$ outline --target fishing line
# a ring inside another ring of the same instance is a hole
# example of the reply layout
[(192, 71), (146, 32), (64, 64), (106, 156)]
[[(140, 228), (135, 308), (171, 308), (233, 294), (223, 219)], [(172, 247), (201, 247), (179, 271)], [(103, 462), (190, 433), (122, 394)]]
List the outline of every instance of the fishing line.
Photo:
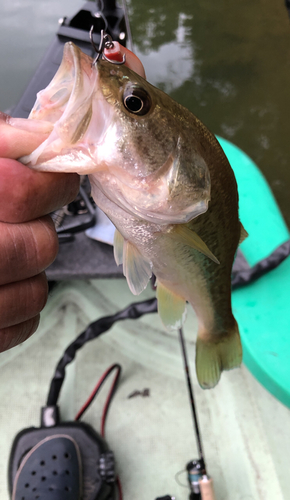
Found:
[(178, 471), (175, 475), (174, 477), (176, 482), (177, 482), (178, 485), (184, 488), (188, 489), (188, 483), (186, 484), (182, 483), (179, 478), (181, 474), (185, 474), (187, 472), (186, 469), (181, 469), (183, 470)]
[(97, 0), (96, 5), (98, 10), (94, 14), (96, 18), (101, 18), (103, 21), (105, 26), (104, 27), (104, 31), (107, 31), (108, 27), (108, 22), (104, 14), (103, 13), (104, 8), (104, 4), (103, 0), (101, 0), (98, 2)]

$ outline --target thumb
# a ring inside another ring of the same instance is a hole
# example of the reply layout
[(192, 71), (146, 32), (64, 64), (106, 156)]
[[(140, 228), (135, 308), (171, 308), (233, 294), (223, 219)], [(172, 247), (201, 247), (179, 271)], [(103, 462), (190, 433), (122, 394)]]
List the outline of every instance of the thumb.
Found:
[(13, 118), (8, 115), (0, 112), (0, 157), (15, 159), (31, 153), (35, 149), (44, 141), (52, 130), (53, 124), (45, 121), (24, 119), (20, 118)]

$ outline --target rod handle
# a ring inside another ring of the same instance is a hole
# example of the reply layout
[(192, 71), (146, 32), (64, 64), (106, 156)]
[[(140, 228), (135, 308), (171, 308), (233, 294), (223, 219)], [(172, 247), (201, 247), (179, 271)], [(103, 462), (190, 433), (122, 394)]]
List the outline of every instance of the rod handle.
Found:
[(199, 484), (201, 495), (202, 500), (215, 500), (215, 496), (213, 486), (213, 482), (212, 478), (208, 478), (207, 476), (203, 476), (200, 480), (199, 478)]

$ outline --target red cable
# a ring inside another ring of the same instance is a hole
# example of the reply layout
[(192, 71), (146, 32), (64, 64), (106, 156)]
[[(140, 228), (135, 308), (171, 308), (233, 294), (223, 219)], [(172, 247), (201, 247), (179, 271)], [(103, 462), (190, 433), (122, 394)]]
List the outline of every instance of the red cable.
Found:
[[(111, 365), (99, 380), (92, 392), (87, 400), (76, 415), (75, 420), (79, 420), (83, 414), (87, 409), (90, 405), (99, 391), (101, 387), (111, 372), (115, 369), (117, 370), (115, 377), (112, 384), (103, 409), (101, 421), (101, 434), (103, 438), (105, 435), (105, 428), (106, 418), (108, 413), (109, 407), (113, 397), (121, 371), (121, 367), (118, 363)], [(119, 500), (123, 500), (123, 497), (121, 483), (119, 477), (117, 476), (116, 480), (118, 491), (119, 496)]]
[[(99, 380), (89, 397), (79, 411), (75, 417), (75, 420), (79, 420), (84, 413), (88, 408), (92, 402), (99, 391), (104, 382), (111, 372), (116, 368), (118, 369), (118, 379), (121, 371), (121, 369), (120, 365), (116, 364), (114, 364), (110, 367), (109, 367)], [(112, 397), (112, 393), (115, 392), (111, 389), (110, 393), (110, 397)], [(116, 376), (115, 378), (112, 387), (116, 384)], [(107, 399), (106, 406), (108, 402), (108, 400)]]
[(117, 382), (120, 375), (120, 369), (117, 369), (117, 372), (113, 381), (111, 388), (104, 406), (101, 421), (101, 434), (104, 438), (105, 436), (105, 426), (107, 414), (114, 393), (116, 389)]

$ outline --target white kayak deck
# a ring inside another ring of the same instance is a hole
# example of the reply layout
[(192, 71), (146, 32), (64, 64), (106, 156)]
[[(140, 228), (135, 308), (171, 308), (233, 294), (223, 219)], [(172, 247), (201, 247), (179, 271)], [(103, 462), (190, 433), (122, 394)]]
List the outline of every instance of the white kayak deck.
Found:
[[(178, 335), (165, 333), (157, 314), (150, 314), (138, 320), (128, 320), (116, 323), (110, 331), (85, 346), (78, 352), (75, 360), (68, 368), (59, 403), (63, 420), (72, 420), (105, 370), (115, 361), (123, 366), (122, 377), (107, 419), (106, 438), (115, 455), (125, 500), (153, 500), (158, 496), (172, 494), (179, 500), (188, 500), (189, 490), (177, 484), (175, 476), (191, 459), (198, 458)], [(263, 388), (244, 367), (223, 374), (220, 382), (214, 390), (204, 391), (197, 384), (194, 367), (196, 326), (195, 314), (190, 309), (185, 327), (185, 333), (208, 472), (213, 477), (216, 496), (216, 500), (289, 500), (290, 428), (290, 411)], [(68, 344), (91, 322), (102, 316), (113, 314), (133, 302), (151, 297), (154, 293), (149, 288), (139, 297), (133, 297), (124, 280), (96, 280), (61, 283), (53, 290), (44, 311), (38, 332), (26, 343), (0, 355), (1, 375), (0, 393), (1, 409), (0, 499), (9, 500), (6, 481), (9, 452), (16, 433), (26, 427), (39, 425), (40, 407), (44, 405), (55, 366)], [(83, 418), (99, 432), (100, 418), (110, 381), (109, 381)], [(150, 397), (127, 398), (131, 392), (150, 388)], [(181, 474), (178, 479), (186, 485), (186, 474)]]

